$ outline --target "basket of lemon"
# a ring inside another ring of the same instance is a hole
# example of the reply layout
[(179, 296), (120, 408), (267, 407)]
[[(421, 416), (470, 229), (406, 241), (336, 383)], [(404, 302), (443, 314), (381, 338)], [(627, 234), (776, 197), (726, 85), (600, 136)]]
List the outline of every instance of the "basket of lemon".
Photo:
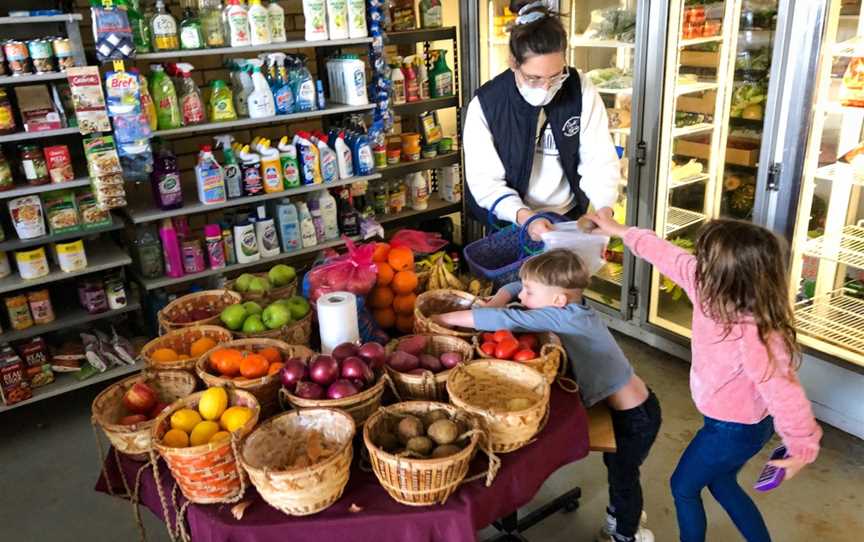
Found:
[(242, 390), (213, 387), (201, 392), (194, 393), (176, 401), (164, 410), (157, 418), (152, 430), (151, 437), (154, 448), (165, 461), (183, 494), (190, 502), (199, 503), (233, 502), (239, 499), (245, 491), (246, 478), (237, 456), (240, 441), (251, 432), (259, 420), (260, 408), (257, 399), (250, 393)]
[(148, 342), (141, 350), (140, 354), (149, 369), (156, 371), (167, 370), (183, 370), (195, 375), (195, 368), (197, 360), (204, 354), (218, 345), (233, 340), (232, 333), (223, 327), (215, 325), (201, 325), (173, 330)]

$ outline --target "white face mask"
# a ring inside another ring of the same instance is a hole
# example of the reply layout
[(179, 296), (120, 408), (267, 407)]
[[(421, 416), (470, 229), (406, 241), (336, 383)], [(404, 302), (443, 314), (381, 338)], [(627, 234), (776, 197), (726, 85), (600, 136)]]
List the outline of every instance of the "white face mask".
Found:
[(563, 85), (563, 81), (561, 81), (552, 86), (547, 89), (542, 87), (518, 86), (518, 89), (521, 95), (526, 102), (535, 107), (541, 107), (550, 103)]

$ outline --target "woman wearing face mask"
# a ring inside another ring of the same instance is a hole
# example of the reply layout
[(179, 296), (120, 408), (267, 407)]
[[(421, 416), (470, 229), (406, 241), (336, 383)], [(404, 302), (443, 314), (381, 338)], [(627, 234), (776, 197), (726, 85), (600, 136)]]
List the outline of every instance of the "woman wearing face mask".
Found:
[[(617, 200), (621, 166), (609, 132), (605, 106), (596, 90), (587, 78), (566, 65), (567, 34), (559, 18), (546, 7), (543, 1), (511, 0), (510, 9), (518, 15), (510, 35), (510, 68), (482, 86), (469, 104), (464, 123), (465, 170), (468, 187), (467, 201), (473, 217), (485, 224), (490, 210), (501, 221), (522, 224), (537, 212), (551, 211), (577, 219), (587, 211), (589, 203), (597, 210), (612, 217), (611, 207)], [(546, 219), (536, 219), (529, 226), (529, 232), (535, 240), (552, 226)]]

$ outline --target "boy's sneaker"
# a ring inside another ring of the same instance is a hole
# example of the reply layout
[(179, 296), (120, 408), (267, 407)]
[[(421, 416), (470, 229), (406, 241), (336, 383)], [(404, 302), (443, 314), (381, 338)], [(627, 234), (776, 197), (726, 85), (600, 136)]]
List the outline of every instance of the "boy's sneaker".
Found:
[[(614, 542), (613, 534), (615, 534), (617, 530), (617, 521), (615, 517), (607, 511), (606, 521), (600, 532), (596, 538), (596, 542)], [(644, 542), (640, 537), (640, 532), (643, 531), (648, 534), (643, 535), (650, 537), (643, 539), (647, 542), (653, 542), (654, 538), (652, 532), (643, 528), (647, 523), (647, 513), (643, 510), (640, 517), (640, 527), (635, 539), (638, 542)]]
[(655, 542), (655, 537), (651, 531), (643, 527), (639, 527), (634, 537), (629, 539), (621, 538), (614, 534), (610, 535), (606, 535), (601, 531), (597, 538), (596, 537), (597, 542), (621, 542), (627, 540), (634, 542)]

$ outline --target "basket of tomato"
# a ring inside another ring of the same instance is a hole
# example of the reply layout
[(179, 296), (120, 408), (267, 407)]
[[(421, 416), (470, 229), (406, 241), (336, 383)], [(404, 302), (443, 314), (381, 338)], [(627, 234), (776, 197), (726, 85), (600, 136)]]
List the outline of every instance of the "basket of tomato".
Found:
[(566, 365), (566, 353), (558, 336), (551, 332), (533, 333), (521, 333), (515, 334), (508, 330), (498, 330), (494, 332), (486, 332), (474, 338), (475, 348), (478, 356), (482, 358), (507, 360), (520, 362), (536, 370), (545, 376), (550, 383), (554, 382)]

